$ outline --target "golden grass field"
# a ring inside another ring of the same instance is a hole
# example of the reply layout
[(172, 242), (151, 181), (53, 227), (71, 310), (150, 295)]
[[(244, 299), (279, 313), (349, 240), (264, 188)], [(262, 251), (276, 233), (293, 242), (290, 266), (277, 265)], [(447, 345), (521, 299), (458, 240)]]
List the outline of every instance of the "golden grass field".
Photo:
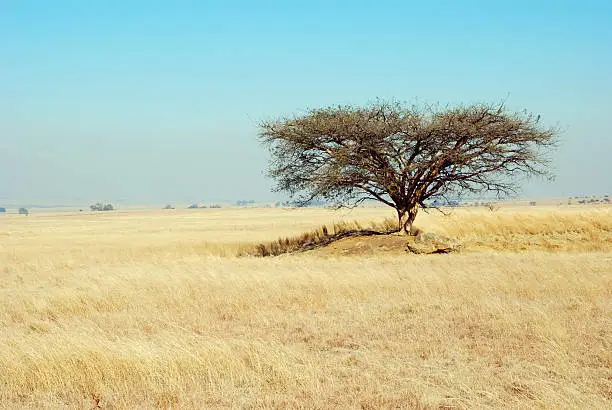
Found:
[(319, 209), (218, 209), (91, 213), (32, 213), (29, 217), (0, 214), (0, 408), (369, 408), (612, 408), (612, 207), (503, 207), (495, 213), (483, 208), (456, 209), (448, 216), (421, 213), (415, 223), (424, 230), (455, 238), (464, 244), (461, 252), (448, 255), (412, 255), (399, 248), (380, 246), (380, 238), (352, 238), (324, 249), (269, 258), (243, 257), (255, 244), (297, 234), (342, 220), (377, 221), (394, 215), (384, 208), (364, 208), (341, 212)]

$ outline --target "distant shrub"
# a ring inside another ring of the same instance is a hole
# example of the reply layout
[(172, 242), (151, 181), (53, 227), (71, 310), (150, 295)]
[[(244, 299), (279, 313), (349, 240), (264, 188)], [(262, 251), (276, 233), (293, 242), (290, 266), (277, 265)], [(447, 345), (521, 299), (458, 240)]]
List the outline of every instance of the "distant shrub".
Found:
[(195, 209), (199, 208), (198, 204), (191, 204), (191, 205), (186, 208), (188, 209)]
[(493, 202), (490, 202), (486, 204), (486, 205), (491, 212), (494, 212), (500, 209), (500, 207), (497, 203)]
[(533, 201), (529, 202), (529, 205), (532, 206), (536, 206), (537, 202), (536, 204), (536, 201)]
[(253, 200), (238, 200), (237, 202), (236, 200), (236, 205), (240, 207), (242, 206), (246, 206), (254, 204), (256, 202)]
[(23, 208), (19, 208), (18, 213), (21, 215), (29, 215), (29, 211), (25, 208), (21, 207)]
[(98, 203), (91, 205), (90, 206), (91, 211), (110, 211), (114, 210), (114, 208), (112, 204), (103, 204), (102, 202), (98, 202)]
[(174, 206), (170, 205), (172, 204), (168, 204), (166, 205), (161, 209), (166, 209), (164, 210), (171, 209), (175, 209)]
[(210, 208), (221, 208), (221, 205), (217, 204), (212, 204), (211, 203)]
[(460, 206), (460, 202), (453, 200), (445, 200), (435, 199), (434, 201), (429, 204), (429, 206), (436, 208), (443, 207), (456, 207)]

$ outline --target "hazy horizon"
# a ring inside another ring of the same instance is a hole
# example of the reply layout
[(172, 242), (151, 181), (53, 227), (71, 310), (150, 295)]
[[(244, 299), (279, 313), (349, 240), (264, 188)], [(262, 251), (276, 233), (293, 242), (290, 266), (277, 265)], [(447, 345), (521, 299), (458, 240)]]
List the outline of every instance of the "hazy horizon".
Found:
[(612, 79), (612, 27), (609, 22), (612, 5), (595, 1), (576, 4), (552, 2), (445, 2), (423, 4), (314, 1), (297, 5), (270, 1), (259, 4), (208, 2), (191, 5), (146, 1), (92, 3), (61, 1), (46, 4), (26, 1), (0, 3), (0, 175), (0, 204), (48, 204), (86, 206), (99, 200), (120, 204), (209, 203), (252, 199), (261, 203), (285, 198), (271, 191), (272, 183), (265, 175), (267, 151), (257, 143), (257, 121), (297, 113), (307, 108), (340, 104), (364, 104), (378, 97), (446, 103), (496, 102), (506, 99), (506, 107), (541, 114), (543, 123), (561, 128), (561, 146), (553, 155), (554, 181), (533, 180), (525, 185), (519, 197), (534, 198), (612, 194), (609, 163), (612, 150)]

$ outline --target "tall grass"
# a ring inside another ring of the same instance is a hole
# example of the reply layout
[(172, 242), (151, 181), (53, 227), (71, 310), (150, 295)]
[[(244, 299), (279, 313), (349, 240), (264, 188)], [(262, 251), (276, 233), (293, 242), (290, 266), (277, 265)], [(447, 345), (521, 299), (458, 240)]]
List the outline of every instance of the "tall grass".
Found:
[(601, 207), (589, 209), (574, 208), (567, 210), (550, 211), (550, 209), (512, 212), (494, 212), (472, 213), (466, 210), (457, 210), (448, 217), (438, 219), (432, 228), (441, 233), (461, 240), (468, 249), (491, 249), (507, 251), (539, 250), (544, 251), (612, 251), (612, 207)]
[(385, 253), (326, 258), (316, 252), (296, 253), (278, 258), (235, 257), (237, 253), (279, 237), (293, 237), (326, 225), (314, 238), (320, 241), (337, 233), (359, 229), (385, 230), (367, 223), (390, 216), (386, 209), (361, 209), (342, 215), (323, 210), (216, 210), (209, 212), (149, 212), (109, 215), (7, 215), (0, 226), (0, 408), (237, 408), (607, 408), (612, 398), (612, 281), (611, 214), (609, 208), (536, 208), (502, 209), (494, 212), (473, 209), (453, 211), (451, 215), (421, 214), (416, 222), (422, 230), (460, 239), (469, 251), (440, 257)]
[[(426, 214), (420, 219), (416, 219), (419, 230), (441, 234), (451, 240), (462, 244), (462, 249), (467, 251), (482, 250), (516, 251), (537, 250), (550, 252), (581, 251), (612, 251), (612, 212), (608, 206), (586, 210), (580, 209), (551, 211), (531, 210), (531, 212), (498, 212), (498, 208), (488, 212), (460, 209), (456, 209), (445, 215)], [(398, 233), (397, 222), (391, 218), (385, 218), (379, 222), (375, 221), (366, 222), (344, 221), (288, 237), (281, 237), (274, 241), (261, 242), (254, 245), (246, 245), (237, 253), (241, 256), (276, 256), (282, 254), (310, 250), (327, 245), (337, 240), (353, 236)]]
[(287, 408), (305, 407), (326, 408), (441, 408), (525, 407), (606, 408), (610, 398), (612, 283), (610, 254), (494, 254), (467, 254), (444, 257), (401, 257), (322, 259), (305, 254), (281, 258), (201, 259), (120, 265), (93, 265), (67, 272), (14, 272), (2, 276), (0, 310), (0, 408), (92, 408), (96, 397), (103, 408), (206, 408), (229, 407)]

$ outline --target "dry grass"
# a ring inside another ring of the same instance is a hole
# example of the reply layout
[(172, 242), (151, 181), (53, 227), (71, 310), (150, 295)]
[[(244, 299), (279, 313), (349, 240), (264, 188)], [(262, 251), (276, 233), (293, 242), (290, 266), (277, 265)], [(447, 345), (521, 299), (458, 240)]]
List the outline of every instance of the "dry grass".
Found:
[(484, 248), (507, 251), (522, 251), (526, 250), (588, 252), (595, 251), (608, 252), (612, 251), (612, 206), (583, 209), (579, 207), (566, 209), (536, 208), (515, 208), (505, 212), (470, 212), (470, 210), (458, 209), (438, 223), (437, 230), (446, 235), (458, 238), (470, 249)]
[(346, 238), (379, 235), (388, 235), (399, 232), (398, 223), (389, 217), (380, 222), (373, 221), (364, 226), (364, 225), (356, 221), (344, 221), (335, 223), (329, 226), (324, 225), (317, 229), (305, 232), (301, 234), (289, 237), (281, 237), (274, 241), (262, 242), (253, 246), (246, 246), (236, 254), (239, 256), (257, 256), (262, 257), (273, 256), (277, 256), (288, 253), (301, 252), (327, 246), (336, 241)]
[[(461, 243), (463, 249), (468, 251), (481, 250), (519, 251), (534, 250), (549, 252), (603, 252), (612, 251), (612, 213), (609, 207), (590, 208), (586, 210), (578, 208), (561, 209), (541, 208), (526, 208), (515, 207), (510, 212), (498, 213), (500, 206), (480, 208), (476, 210), (461, 208), (446, 211), (444, 216), (429, 213), (420, 218), (424, 221), (422, 226), (426, 231), (441, 234), (445, 237)], [(253, 246), (244, 246), (237, 255), (264, 256), (277, 256), (284, 253), (298, 252), (328, 245), (336, 240), (361, 234), (384, 233), (390, 234), (397, 231), (397, 222), (392, 218), (386, 218), (380, 221), (372, 221), (366, 224), (355, 221), (344, 221), (289, 237), (282, 237), (274, 241), (263, 242)], [(334, 247), (329, 251), (322, 253), (330, 255), (349, 253), (354, 256), (356, 252), (345, 252), (352, 248), (368, 253), (368, 244), (372, 244), (370, 251), (375, 251), (385, 246), (400, 253), (406, 250), (405, 244), (395, 236), (384, 239), (366, 241), (366, 246), (359, 246), (361, 241), (352, 239), (338, 247), (341, 252), (334, 252)]]
[[(361, 225), (390, 215), (385, 209), (365, 209), (342, 215), (323, 210), (213, 210), (169, 212), (11, 216), (0, 219), (0, 408), (91, 408), (97, 403), (103, 408), (307, 407), (312, 408), (472, 408), (477, 407), (604, 408), (612, 404), (612, 260), (610, 238), (612, 214), (609, 209), (537, 209), (457, 210), (450, 216), (424, 215), (417, 221), (424, 230), (466, 239), (471, 249), (458, 255), (422, 256), (399, 254), (323, 258), (311, 253), (270, 258), (236, 258), (231, 256), (258, 242), (291, 235), (343, 220), (357, 220)], [(513, 253), (490, 249), (496, 243), (506, 244)], [(515, 253), (525, 241), (536, 249)], [(550, 247), (551, 237), (563, 245)]]

